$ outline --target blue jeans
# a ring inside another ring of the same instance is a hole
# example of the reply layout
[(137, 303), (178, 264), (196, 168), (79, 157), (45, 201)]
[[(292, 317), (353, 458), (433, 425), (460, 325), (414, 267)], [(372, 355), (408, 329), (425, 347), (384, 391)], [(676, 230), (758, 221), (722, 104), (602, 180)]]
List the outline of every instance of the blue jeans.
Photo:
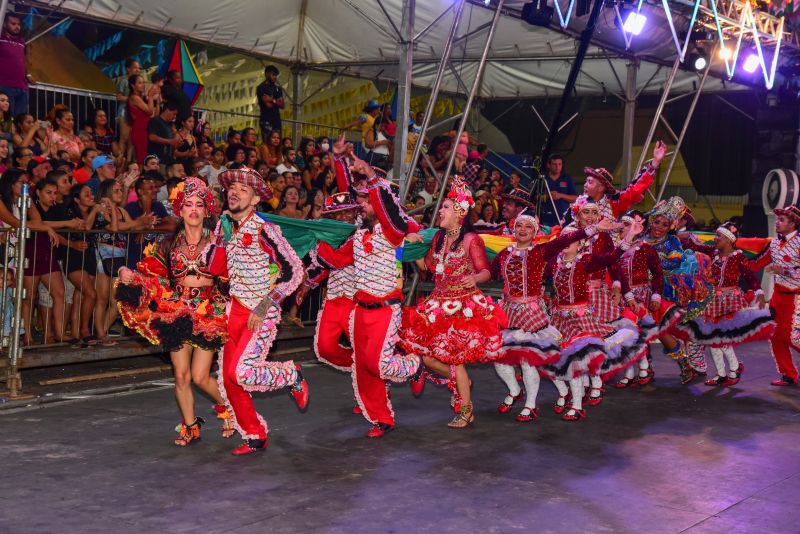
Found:
[(8, 95), (10, 103), (9, 113), (13, 116), (24, 113), (28, 113), (28, 89), (12, 88), (0, 86), (0, 90)]

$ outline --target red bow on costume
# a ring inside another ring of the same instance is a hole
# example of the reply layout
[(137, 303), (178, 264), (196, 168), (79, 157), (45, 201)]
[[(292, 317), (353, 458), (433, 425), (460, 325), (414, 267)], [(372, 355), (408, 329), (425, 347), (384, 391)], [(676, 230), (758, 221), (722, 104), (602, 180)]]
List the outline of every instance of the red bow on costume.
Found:
[(364, 232), (362, 239), (362, 243), (364, 251), (369, 255), (373, 249), (372, 236), (370, 232)]
[(252, 243), (253, 239), (251, 234), (247, 233), (245, 233), (241, 238), (241, 242), (245, 247), (249, 247)]

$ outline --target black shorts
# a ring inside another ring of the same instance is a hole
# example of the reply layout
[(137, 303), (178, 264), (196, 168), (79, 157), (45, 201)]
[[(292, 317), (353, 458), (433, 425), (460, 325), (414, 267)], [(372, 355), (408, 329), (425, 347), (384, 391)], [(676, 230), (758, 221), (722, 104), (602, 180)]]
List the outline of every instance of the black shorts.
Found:
[(102, 259), (102, 265), (104, 274), (110, 277), (119, 277), (119, 269), (126, 266), (125, 258), (121, 257)]

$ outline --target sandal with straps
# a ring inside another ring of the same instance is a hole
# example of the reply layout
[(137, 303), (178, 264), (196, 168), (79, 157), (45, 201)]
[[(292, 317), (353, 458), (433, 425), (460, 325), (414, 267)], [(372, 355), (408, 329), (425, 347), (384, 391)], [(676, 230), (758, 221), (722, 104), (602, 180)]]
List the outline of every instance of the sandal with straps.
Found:
[[(569, 392), (565, 395), (559, 395), (559, 396), (553, 408), (555, 414), (559, 415), (566, 411), (568, 407), (567, 405), (571, 399), (571, 393)], [(559, 401), (563, 401), (563, 404), (559, 404)]]
[(562, 415), (561, 419), (565, 421), (569, 421), (569, 422), (582, 420), (586, 418), (586, 414), (585, 410), (581, 409), (577, 409), (571, 406), (570, 409)]
[(175, 428), (179, 435), (174, 441), (175, 446), (185, 447), (188, 446), (195, 441), (199, 441), (201, 438), (200, 428), (206, 421), (200, 417), (196, 417), (193, 423), (187, 425), (184, 420)]
[(470, 402), (460, 406), (458, 414), (446, 425), (451, 428), (465, 428), (473, 424), (475, 419), (473, 411), (473, 406), (472, 402)]
[(223, 422), (222, 433), (222, 438), (231, 438), (236, 432), (232, 415), (225, 405), (219, 404), (215, 404), (214, 408), (217, 418)]

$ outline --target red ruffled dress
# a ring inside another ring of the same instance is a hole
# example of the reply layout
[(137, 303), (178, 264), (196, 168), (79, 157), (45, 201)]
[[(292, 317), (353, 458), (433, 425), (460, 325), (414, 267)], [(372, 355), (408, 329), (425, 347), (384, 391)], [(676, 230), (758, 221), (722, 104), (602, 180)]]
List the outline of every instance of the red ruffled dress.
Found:
[(408, 353), (424, 357), (432, 357), (448, 365), (456, 365), (494, 361), (499, 357), (502, 344), (501, 330), (508, 325), (505, 312), (477, 288), (467, 288), (464, 284), (465, 278), (490, 269), (482, 239), (475, 233), (467, 233), (455, 250), (445, 250), (442, 244), (445, 234), (442, 230), (434, 236), (431, 248), (425, 258), (426, 267), (434, 273), (434, 290), (424, 301), (412, 307), (404, 307), (400, 348)]
[[(561, 335), (551, 324), (543, 297), (543, 284), (544, 272), (548, 261), (555, 257), (562, 249), (571, 243), (587, 237), (587, 232), (582, 230), (563, 235), (547, 243), (535, 244), (527, 249), (518, 249), (514, 244), (499, 252), (492, 262), (491, 269), (493, 278), (501, 277), (504, 283), (503, 298), (501, 304), (508, 318), (508, 328), (502, 331), (503, 340), (502, 357), (496, 362), (511, 365), (517, 365), (523, 362), (535, 366), (554, 363), (559, 359)], [(595, 231), (590, 228), (588, 236)]]
[[(227, 278), (213, 277), (208, 261), (213, 246), (210, 235), (204, 235), (198, 246), (191, 246), (186, 241), (182, 231), (171, 239), (167, 239), (159, 244), (152, 244), (145, 249), (143, 258), (138, 264), (131, 284), (123, 284), (118, 279), (116, 286), (117, 307), (126, 326), (135, 330), (154, 345), (163, 345), (166, 351), (177, 351), (185, 344), (212, 351), (219, 350), (227, 340), (226, 307), (228, 300), (223, 291), (227, 291)], [(186, 287), (180, 283), (188, 276), (196, 276), (214, 282), (203, 287)]]
[[(634, 301), (640, 308), (638, 314), (640, 328), (647, 333), (647, 342), (651, 342), (674, 327), (683, 318), (685, 311), (672, 302), (663, 297), (664, 285), (664, 275), (659, 254), (652, 246), (640, 240), (631, 246), (609, 270), (614, 280), (619, 281), (625, 302)], [(659, 302), (659, 308), (654, 312), (649, 308), (653, 302)]]
[(768, 307), (760, 308), (751, 306), (754, 294), (747, 298), (740, 287), (740, 281), (744, 281), (751, 292), (761, 292), (760, 283), (749, 268), (748, 262), (741, 250), (736, 250), (728, 256), (720, 256), (714, 247), (699, 244), (693, 241), (683, 241), (684, 247), (703, 253), (713, 258), (711, 265), (711, 274), (716, 286), (713, 299), (702, 315), (677, 327), (690, 341), (703, 345), (714, 347), (723, 347), (771, 338), (776, 326)]
[(540, 371), (550, 379), (567, 381), (585, 374), (599, 374), (604, 363), (616, 370), (624, 367), (626, 362), (636, 362), (646, 351), (645, 339), (634, 324), (628, 321), (619, 325), (617, 329), (601, 319), (594, 313), (591, 301), (590, 274), (603, 270), (619, 259), (624, 250), (620, 246), (608, 254), (593, 255), (581, 253), (567, 262), (560, 255), (550, 266), (556, 291), (556, 301), (551, 318), (551, 323), (562, 335), (560, 359), (555, 363), (541, 366)]

